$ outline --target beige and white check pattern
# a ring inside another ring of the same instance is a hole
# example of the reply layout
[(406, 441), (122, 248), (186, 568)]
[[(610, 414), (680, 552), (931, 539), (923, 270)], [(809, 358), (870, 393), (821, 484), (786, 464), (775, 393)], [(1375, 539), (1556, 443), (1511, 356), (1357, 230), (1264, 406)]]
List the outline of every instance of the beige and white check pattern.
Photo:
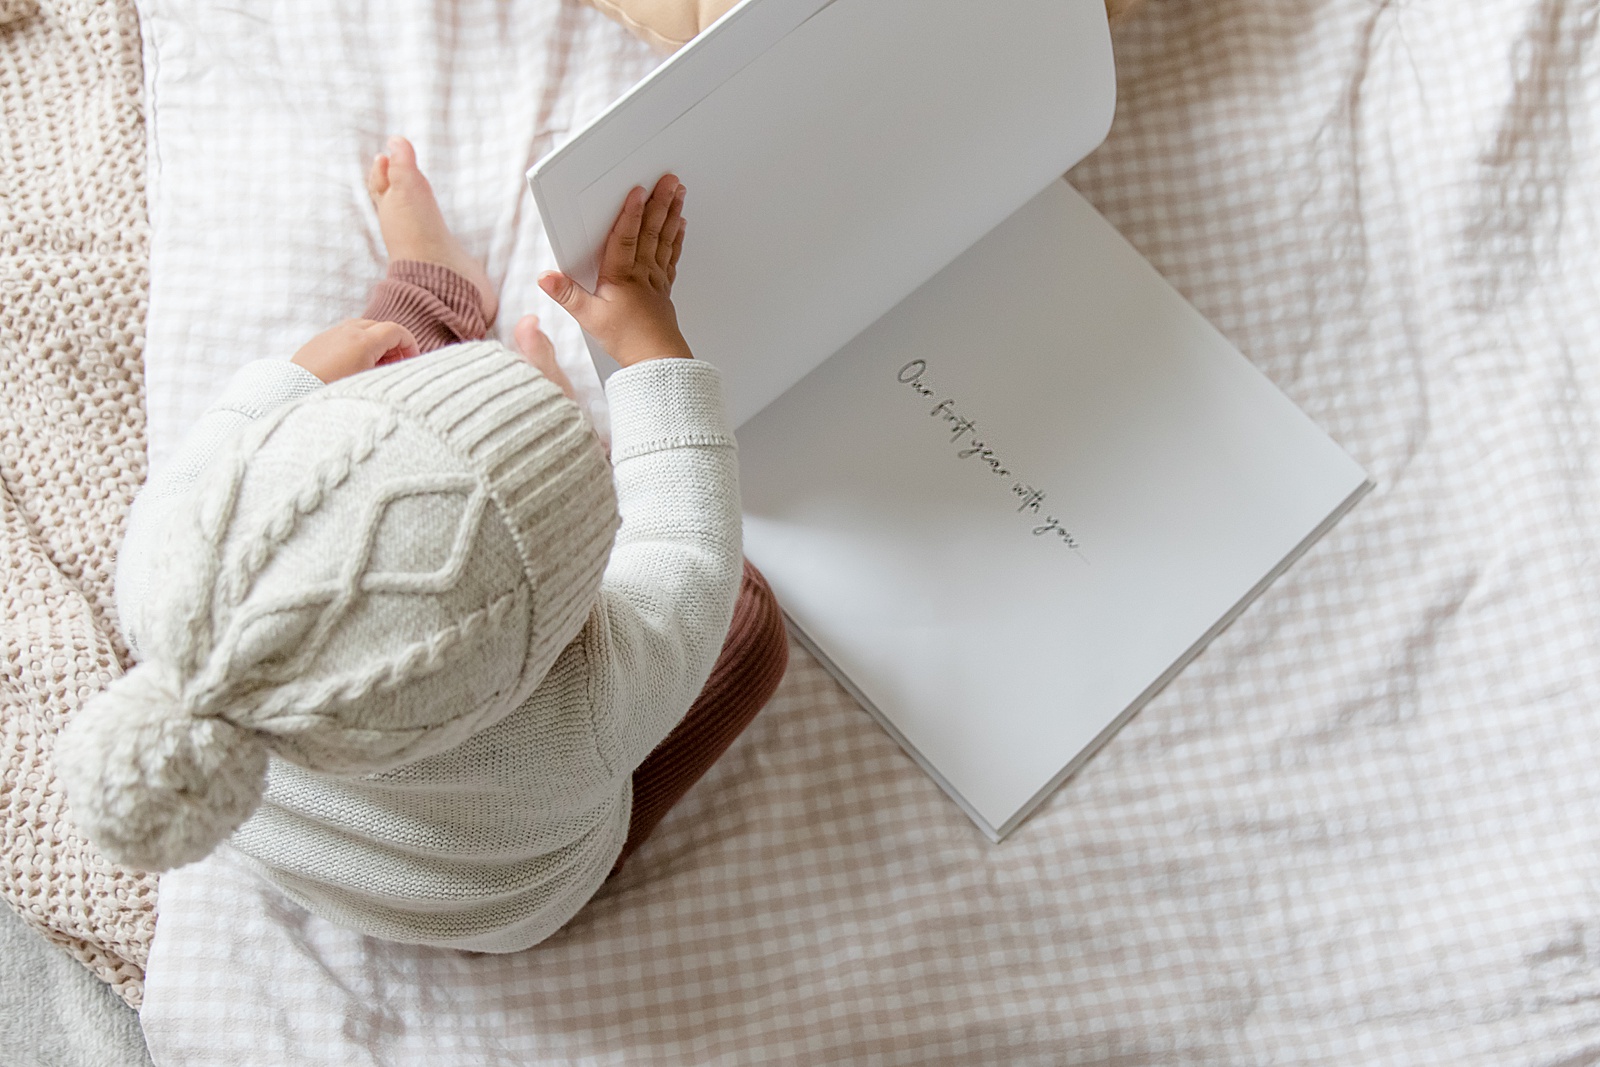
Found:
[[(1380, 486), (1003, 846), (991, 847), (898, 748), (799, 650), (778, 698), (611, 885), (556, 938), (518, 957), (467, 956), (367, 942), (293, 910), (221, 859), (166, 877), (142, 1018), (157, 1063), (700, 1064), (1327, 1064), (1568, 1065), (1600, 1062), (1600, 296), (1600, 4), (1593, 0), (1157, 0), (1118, 33), (1122, 101), (1112, 138), (1072, 177), (1178, 287), (1375, 476)], [(227, 370), (354, 310), (378, 268), (376, 230), (360, 196), (360, 164), (394, 126), (416, 134), (452, 217), (506, 281), (509, 313), (549, 257), (520, 186), (522, 165), (651, 62), (623, 32), (569, 3), (276, 4), (250, 17), (195, 0), (145, 0), (153, 90), (155, 252), (148, 352), (152, 446), (165, 453)]]

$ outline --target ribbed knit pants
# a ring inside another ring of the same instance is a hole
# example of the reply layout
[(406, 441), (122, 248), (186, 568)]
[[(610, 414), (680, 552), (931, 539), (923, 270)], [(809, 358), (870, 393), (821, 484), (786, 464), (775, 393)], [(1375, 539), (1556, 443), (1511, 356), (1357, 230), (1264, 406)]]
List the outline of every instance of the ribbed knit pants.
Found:
[[(616, 873), (672, 807), (730, 746), (774, 693), (787, 667), (788, 644), (782, 614), (762, 574), (746, 561), (729, 633), (706, 685), (681, 722), (642, 763), (633, 775), (633, 801), (628, 838), (612, 872)], [(479, 293), (470, 281), (441, 265), (404, 260), (391, 263), (386, 278), (376, 286), (363, 318), (400, 323), (414, 335), (422, 352), (487, 335)]]

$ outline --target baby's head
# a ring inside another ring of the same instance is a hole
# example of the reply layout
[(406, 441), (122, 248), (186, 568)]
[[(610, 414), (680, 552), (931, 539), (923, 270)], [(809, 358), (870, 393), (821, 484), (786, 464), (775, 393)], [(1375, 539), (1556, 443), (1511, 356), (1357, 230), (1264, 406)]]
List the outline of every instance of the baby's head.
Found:
[(619, 520), (609, 462), (573, 402), (523, 361), (492, 342), (462, 345), (344, 379), (249, 426), (202, 475), (181, 511), (165, 528), (147, 599), (134, 607), (144, 660), (85, 707), (59, 740), (57, 762), (78, 825), (112, 857), (151, 871), (200, 859), (248, 818), (263, 794), (268, 751), (312, 770), (349, 775), (376, 773), (447, 750), (513, 711), (535, 688), (592, 610)]

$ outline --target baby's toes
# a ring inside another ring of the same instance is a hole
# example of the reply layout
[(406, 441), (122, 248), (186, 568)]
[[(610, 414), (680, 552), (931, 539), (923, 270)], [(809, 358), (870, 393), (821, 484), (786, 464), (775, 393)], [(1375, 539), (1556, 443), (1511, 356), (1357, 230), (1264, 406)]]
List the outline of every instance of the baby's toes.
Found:
[(389, 158), (388, 179), (392, 187), (408, 193), (412, 190), (427, 190), (431, 195), (431, 189), (425, 177), (419, 168), (414, 147), (405, 137), (393, 136), (388, 141), (385, 152)]
[(385, 151), (397, 170), (406, 171), (417, 170), (417, 165), (416, 155), (414, 147), (408, 139), (401, 136), (395, 135), (388, 138)]
[(367, 178), (367, 188), (370, 196), (376, 200), (389, 190), (389, 168), (390, 160), (387, 155), (379, 154), (374, 159)]
[(396, 136), (389, 139), (386, 152), (388, 158), (387, 173), (388, 188), (395, 193), (400, 201), (419, 204), (425, 200), (432, 201), (434, 196), (430, 183), (417, 164), (415, 149), (407, 139)]

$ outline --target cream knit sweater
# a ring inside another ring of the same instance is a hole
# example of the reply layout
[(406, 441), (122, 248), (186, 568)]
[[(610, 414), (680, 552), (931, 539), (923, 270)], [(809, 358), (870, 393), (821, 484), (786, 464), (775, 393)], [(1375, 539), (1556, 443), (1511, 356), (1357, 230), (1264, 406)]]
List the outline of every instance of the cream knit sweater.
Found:
[[(621, 524), (597, 601), (579, 637), (562, 653), (537, 690), (517, 711), (453, 750), (377, 775), (348, 779), (312, 772), (273, 758), (265, 801), (229, 843), (272, 883), (314, 914), (383, 939), (489, 952), (517, 951), (541, 941), (565, 924), (600, 887), (626, 839), (631, 812), (631, 773), (682, 717), (705, 682), (727, 631), (741, 571), (740, 522), (734, 442), (724, 416), (718, 372), (702, 362), (673, 359), (646, 362), (616, 373), (606, 385), (613, 419), (612, 455)], [(188, 436), (178, 456), (152, 480), (136, 502), (118, 563), (117, 592), (121, 619), (138, 620), (137, 600), (149, 586), (150, 535), (228, 438), (252, 420), (321, 387), (316, 378), (293, 364), (264, 360), (244, 367)], [(140, 634), (124, 634), (137, 656)]]

